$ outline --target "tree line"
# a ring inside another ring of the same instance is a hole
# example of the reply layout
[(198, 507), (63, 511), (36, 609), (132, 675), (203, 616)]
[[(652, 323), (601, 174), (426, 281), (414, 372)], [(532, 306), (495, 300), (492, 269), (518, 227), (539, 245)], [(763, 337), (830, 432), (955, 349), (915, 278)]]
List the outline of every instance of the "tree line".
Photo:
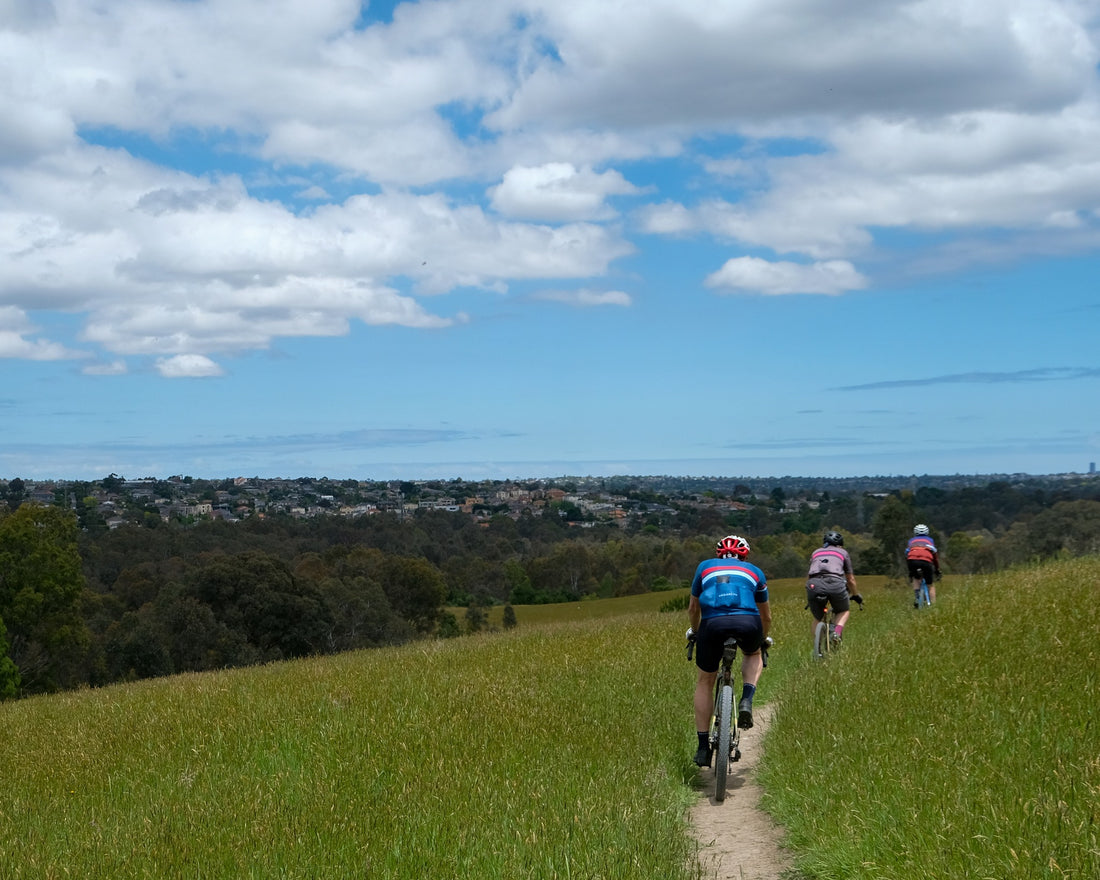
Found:
[(732, 506), (715, 497), (707, 503), (638, 490), (634, 499), (653, 513), (632, 519), (629, 528), (585, 521), (570, 502), (481, 522), (460, 513), (424, 510), (409, 518), (380, 514), (350, 519), (332, 516), (301, 520), (286, 516), (187, 525), (152, 517), (111, 531), (86, 527), (72, 509), (10, 498), (0, 508), (0, 698), (396, 644), (419, 638), (460, 635), (484, 626), (487, 606), (505, 605), (505, 624), (515, 624), (514, 605), (574, 601), (682, 587), (722, 533), (740, 532), (753, 544), (752, 560), (772, 578), (800, 577), (825, 528), (843, 531), (858, 574), (902, 574), (902, 548), (915, 522), (929, 523), (940, 547), (945, 570), (954, 573), (988, 572), (1037, 558), (1100, 553), (1100, 484), (1055, 488), (994, 482), (982, 487), (901, 489), (877, 494), (822, 494), (794, 509), (782, 490)]

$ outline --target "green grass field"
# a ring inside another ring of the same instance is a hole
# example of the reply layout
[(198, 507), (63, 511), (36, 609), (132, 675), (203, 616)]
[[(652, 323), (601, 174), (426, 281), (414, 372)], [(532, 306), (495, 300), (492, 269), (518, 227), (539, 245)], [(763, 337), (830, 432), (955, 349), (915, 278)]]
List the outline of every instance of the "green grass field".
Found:
[(581, 877), (641, 878), (682, 876), (690, 851), (681, 823), (687, 797), (683, 713), (691, 672), (680, 652), (680, 628), (653, 614), (619, 617), (611, 627), (594, 621), (522, 629), (507, 635), (477, 637), (215, 674), (203, 674), (4, 704), (0, 711), (5, 737), (1, 745), (0, 878), (88, 877), (117, 878)]
[(790, 677), (784, 685), (762, 775), (768, 807), (787, 829), (805, 876), (827, 880), (862, 878), (988, 878), (998, 880), (1100, 877), (1100, 733), (1096, 690), (1100, 677), (1100, 629), (1095, 612), (1097, 558), (1074, 560), (995, 576), (949, 580), (932, 609), (913, 611), (910, 592), (898, 590), (885, 614), (875, 608), (855, 617), (855, 627), (840, 657)]
[[(685, 824), (686, 806), (696, 797), (690, 700), (694, 674), (682, 651), (686, 615), (655, 612), (674, 592), (618, 600), (516, 609), (519, 626), (512, 631), (228, 672), (187, 676), (1, 704), (0, 878), (518, 878), (694, 878), (693, 844)], [(758, 696), (779, 705), (762, 764), (768, 806), (787, 828), (801, 878), (1094, 878), (1100, 876), (1100, 743), (1095, 710), (1098, 658), (1092, 558), (984, 578), (948, 580), (934, 609), (914, 613), (907, 590), (860, 578), (868, 610), (854, 612), (842, 652), (824, 665), (811, 663), (809, 615), (803, 610), (800, 580), (773, 584), (776, 648)]]
[[(649, 593), (611, 599), (591, 599), (579, 602), (539, 605), (513, 606), (518, 626), (522, 626), (579, 621), (622, 616), (634, 612), (656, 612), (665, 602), (674, 597), (688, 595), (686, 588), (672, 591)], [(498, 627), (502, 626), (503, 606), (493, 606), (486, 609), (489, 627)], [(466, 608), (452, 607), (445, 610), (453, 614), (460, 622), (464, 620)]]

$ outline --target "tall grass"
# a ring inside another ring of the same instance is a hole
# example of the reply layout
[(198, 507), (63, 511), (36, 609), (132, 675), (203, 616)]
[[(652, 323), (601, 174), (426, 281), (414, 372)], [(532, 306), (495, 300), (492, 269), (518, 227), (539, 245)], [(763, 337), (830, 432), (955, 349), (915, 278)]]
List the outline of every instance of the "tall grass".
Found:
[(905, 595), (889, 608), (882, 631), (877, 620), (849, 642), (840, 656), (787, 678), (762, 777), (768, 806), (787, 828), (804, 875), (821, 880), (864, 878), (1074, 878), (1100, 878), (1100, 731), (1096, 709), (1100, 659), (1100, 627), (1096, 613), (1098, 560), (1093, 557), (947, 584), (933, 609), (904, 613)]
[[(516, 631), (225, 672), (181, 677), (0, 704), (0, 880), (31, 878), (516, 878), (696, 878), (694, 847), (684, 821), (696, 777), (690, 703), (694, 675), (682, 652), (686, 615), (638, 611), (609, 616), (610, 606), (593, 605), (597, 616), (575, 621), (576, 607), (557, 607), (559, 623), (521, 622)], [(935, 608), (914, 612), (907, 592), (861, 577), (867, 612), (854, 611), (842, 652), (824, 664), (810, 664), (810, 624), (798, 580), (772, 584), (776, 644), (757, 699), (780, 698), (762, 767), (768, 806), (787, 828), (805, 878), (1091, 878), (1100, 876), (1100, 737), (1096, 721), (1098, 632), (1092, 559), (1067, 562), (991, 578), (948, 581)]]
[(476, 877), (481, 878), (671, 878), (689, 876), (692, 848), (682, 820), (688, 792), (691, 669), (682, 656), (682, 629), (664, 614), (617, 618), (613, 626), (596, 621), (213, 674), (200, 674), (0, 705), (4, 737), (0, 744), (0, 878), (350, 878)]

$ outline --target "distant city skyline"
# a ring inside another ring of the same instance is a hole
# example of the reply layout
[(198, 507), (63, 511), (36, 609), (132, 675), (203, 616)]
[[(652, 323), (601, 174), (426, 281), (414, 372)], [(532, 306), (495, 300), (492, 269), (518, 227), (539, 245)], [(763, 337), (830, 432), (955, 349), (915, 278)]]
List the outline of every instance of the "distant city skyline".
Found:
[(1100, 33), (1095, 4), (973, 2), (716, 4), (710, 0), (639, 0), (628, 8), (573, 0), (392, 2), (284, 0), (275, 15), (263, 0), (148, 0), (135, 4), (16, 0), (0, 8), (0, 476), (36, 479), (123, 476), (337, 476), (359, 479), (495, 479), (656, 473), (737, 476), (1091, 472), (1100, 456), (1100, 368), (1094, 338), (1100, 319)]
[(762, 476), (730, 473), (694, 474), (677, 474), (666, 472), (623, 472), (602, 474), (562, 473), (505, 477), (464, 478), (460, 477), (411, 477), (403, 476), (368, 478), (349, 477), (336, 474), (281, 474), (277, 475), (241, 474), (206, 475), (189, 473), (129, 475), (114, 472), (90, 477), (28, 477), (0, 474), (0, 486), (18, 478), (28, 485), (69, 484), (79, 482), (98, 484), (118, 477), (127, 486), (166, 482), (194, 481), (203, 484), (216, 484), (231, 481), (240, 486), (292, 483), (302, 480), (336, 484), (349, 481), (359, 484), (429, 483), (442, 485), (461, 483), (473, 486), (482, 483), (525, 483), (535, 481), (547, 484), (564, 482), (599, 483), (609, 480), (641, 481), (641, 484), (682, 481), (724, 484), (743, 483), (759, 487), (793, 483), (802, 485), (871, 484), (901, 488), (924, 486), (954, 488), (997, 481), (1045, 482), (1096, 476), (1095, 462), (1086, 470), (1040, 473), (1018, 472), (977, 472), (890, 474), (853, 474), (837, 476), (825, 476), (818, 474), (775, 474)]

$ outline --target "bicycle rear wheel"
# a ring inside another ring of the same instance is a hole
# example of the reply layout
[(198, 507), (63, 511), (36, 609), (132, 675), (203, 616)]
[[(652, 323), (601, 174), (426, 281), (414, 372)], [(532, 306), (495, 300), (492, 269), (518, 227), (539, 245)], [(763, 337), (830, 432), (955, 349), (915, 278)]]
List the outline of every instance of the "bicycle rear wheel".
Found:
[(813, 655), (815, 659), (823, 659), (827, 657), (832, 647), (830, 639), (830, 628), (827, 617), (816, 625), (814, 632), (813, 649)]
[(928, 582), (922, 579), (920, 589), (920, 601), (926, 606), (931, 604)]
[(716, 720), (717, 728), (717, 741), (714, 748), (715, 768), (715, 800), (720, 802), (724, 800), (726, 792), (726, 784), (731, 751), (731, 733), (733, 690), (732, 686), (726, 685), (721, 688), (717, 704)]

